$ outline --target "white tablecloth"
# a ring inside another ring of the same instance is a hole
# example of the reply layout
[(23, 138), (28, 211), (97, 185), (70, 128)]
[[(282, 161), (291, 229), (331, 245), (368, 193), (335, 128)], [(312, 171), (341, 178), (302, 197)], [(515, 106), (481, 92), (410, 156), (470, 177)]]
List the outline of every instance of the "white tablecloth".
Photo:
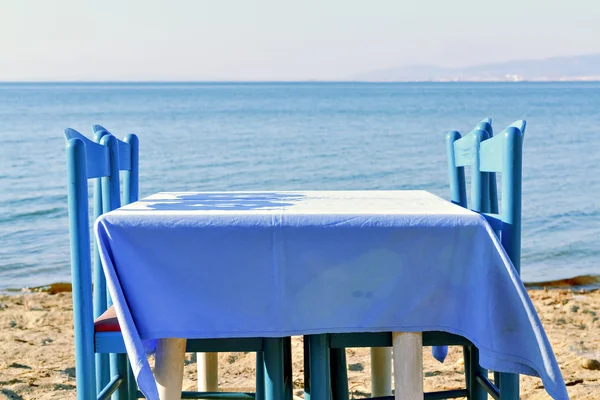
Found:
[(482, 368), (540, 376), (548, 393), (557, 399), (568, 399), (560, 370), (534, 307), (504, 250), (483, 217), (423, 191), (359, 191), (313, 192), (159, 193), (99, 217), (95, 227), (105, 272), (138, 384), (149, 399), (156, 398), (156, 386), (144, 351), (158, 338), (274, 337), (322, 333), (401, 331), (444, 331), (464, 336), (479, 347)]

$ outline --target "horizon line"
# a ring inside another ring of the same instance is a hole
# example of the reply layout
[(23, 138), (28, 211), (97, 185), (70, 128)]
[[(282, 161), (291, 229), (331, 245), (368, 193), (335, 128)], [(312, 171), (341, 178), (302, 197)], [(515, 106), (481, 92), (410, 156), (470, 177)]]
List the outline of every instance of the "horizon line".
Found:
[(372, 83), (565, 83), (600, 82), (600, 77), (595, 77), (591, 79), (533, 79), (511, 80), (504, 79), (492, 80), (472, 80), (466, 79), (462, 80), (320, 80), (316, 79), (306, 80), (22, 80), (8, 81), (0, 80), (0, 84), (102, 84), (226, 84), (239, 83), (246, 84), (269, 83), (279, 83), (283, 84), (290, 83), (363, 83), (367, 84)]

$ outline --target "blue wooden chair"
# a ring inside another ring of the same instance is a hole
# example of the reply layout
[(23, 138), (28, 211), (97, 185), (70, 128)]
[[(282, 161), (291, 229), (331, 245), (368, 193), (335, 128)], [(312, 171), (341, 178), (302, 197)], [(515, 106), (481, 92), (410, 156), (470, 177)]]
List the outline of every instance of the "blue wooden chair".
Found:
[[(346, 398), (347, 386), (344, 382), (347, 382), (346, 361), (345, 349), (332, 348), (330, 351), (330, 362), (333, 398)], [(451, 201), (466, 208), (466, 189), (464, 173), (464, 167), (450, 167)], [(490, 203), (486, 210), (488, 212), (497, 212), (497, 196), (495, 180), (495, 173), (488, 173), (490, 182), (488, 188), (490, 192), (486, 199)], [(482, 130), (488, 132), (490, 138), (493, 135), (492, 122), (491, 118), (486, 118), (477, 125), (474, 130)], [(433, 353), (438, 359), (443, 360), (447, 353), (447, 346), (436, 346), (438, 351)], [(310, 376), (310, 366), (306, 360), (305, 371), (306, 376)], [(307, 359), (309, 353), (308, 349), (310, 345), (308, 343), (305, 347), (305, 356)], [(469, 373), (466, 368), (465, 373), (467, 380)], [(465, 347), (465, 356), (467, 351), (468, 347)], [(452, 145), (452, 151), (454, 155), (454, 149)], [(491, 206), (495, 203), (495, 209)], [(469, 359), (465, 357), (465, 360)]]
[[(447, 145), (451, 200), (455, 203), (484, 214), (501, 241), (516, 270), (520, 273), (521, 202), (522, 142), (527, 122), (523, 120), (517, 121), (504, 130), (500, 135), (494, 138), (490, 120), (483, 120), (474, 131), (462, 138), (457, 131), (449, 132), (447, 136)], [(504, 398), (519, 398), (519, 375), (494, 372), (494, 385), (499, 388)], [(498, 202), (496, 182), (496, 172), (502, 172), (502, 214), (498, 216)], [(467, 202), (464, 166), (471, 166), (471, 202)], [(467, 368), (480, 368), (476, 366), (468, 365), (465, 361), (465, 371), (468, 379), (472, 375)], [(469, 347), (464, 348), (464, 360), (469, 359)], [(487, 374), (486, 370), (480, 369), (478, 373)]]
[[(479, 123), (474, 129), (459, 142), (455, 144), (461, 137), (459, 132), (455, 131), (449, 132), (446, 137), (450, 195), (450, 201), (465, 208), (468, 207), (467, 195), (464, 166), (456, 166), (456, 151), (470, 151), (471, 146), (478, 150), (481, 142), (493, 136), (492, 119), (487, 117)], [(473, 210), (478, 212), (497, 213), (498, 207), (496, 180), (495, 172), (485, 173), (486, 182), (479, 181), (479, 175), (474, 176), (471, 188), (471, 201), (474, 205)], [(447, 346), (438, 346), (433, 348), (433, 354), (435, 358), (442, 362), (445, 358), (447, 354)], [(469, 347), (465, 346), (463, 350), (464, 356), (463, 360), (470, 360)], [(469, 364), (465, 362), (465, 378), (468, 382), (470, 375)]]
[[(135, 399), (141, 396), (128, 366), (123, 339), (115, 313), (106, 290), (106, 284), (99, 259), (94, 255), (94, 288), (92, 292), (92, 275), (90, 247), (88, 180), (94, 179), (93, 202), (94, 218), (120, 206), (119, 170), (125, 171), (123, 197), (125, 202), (136, 201), (138, 194), (138, 143), (136, 135), (129, 135), (123, 143), (103, 129), (97, 129), (96, 138), (100, 143), (93, 142), (71, 128), (64, 131), (67, 139), (67, 166), (72, 275), (76, 357), (76, 378), (78, 399), (121, 399)], [(292, 387), (291, 374), (285, 376), (283, 367), (285, 338), (246, 338), (242, 339), (207, 339), (187, 340), (186, 352), (257, 352), (257, 393), (212, 393), (182, 392), (182, 398), (274, 399), (291, 398)]]
[[(491, 120), (484, 120), (470, 133), (463, 138), (458, 132), (449, 132), (447, 138), (451, 183), (452, 201), (467, 207), (464, 167), (471, 167), (471, 208), (485, 215), (492, 228), (498, 233), (502, 244), (518, 272), (520, 270), (522, 144), (525, 127), (525, 121), (517, 121), (495, 137), (491, 137)], [(338, 367), (334, 373), (332, 365), (342, 359), (332, 360), (336, 356), (330, 350), (351, 347), (392, 347), (392, 332), (387, 333), (354, 333), (310, 335), (305, 338), (305, 355), (309, 369), (305, 368), (305, 397), (327, 400), (332, 397), (337, 400), (348, 399), (346, 370)], [(465, 347), (466, 388), (426, 393), (424, 399), (443, 399), (463, 397), (475, 400), (487, 399), (488, 394), (494, 399), (519, 400), (519, 375), (505, 373), (497, 374), (493, 383), (488, 379), (487, 371), (479, 366), (479, 352), (471, 342), (461, 336), (440, 332), (423, 332), (423, 346), (435, 346), (458, 345)], [(495, 173), (501, 173), (502, 191), (502, 213), (498, 215), (497, 193), (495, 189)], [(377, 399), (393, 399), (393, 395)]]
[[(122, 200), (123, 205), (125, 205), (138, 200), (139, 192), (139, 142), (136, 135), (130, 134), (121, 141), (117, 139), (117, 143), (119, 152), (119, 170), (123, 172), (123, 182), (124, 186)], [(96, 366), (98, 378), (103, 384), (108, 381), (109, 372), (107, 355), (103, 354), (96, 354), (97, 360)], [(94, 318), (98, 318), (111, 306), (110, 295), (106, 299), (100, 296), (94, 299), (95, 309)], [(100, 263), (99, 253), (95, 249), (95, 257), (94, 270), (100, 272), (94, 275), (94, 282), (100, 282), (102, 288), (100, 292), (105, 297), (105, 280)], [(291, 343), (290, 338), (285, 338), (284, 343), (285, 362), (286, 372), (286, 382), (291, 380)], [(100, 125), (93, 125), (94, 137), (94, 141), (100, 143), (103, 136), (111, 134), (107, 129)], [(262, 369), (263, 361), (262, 352), (256, 353), (256, 366), (258, 372)], [(116, 316), (111, 308), (109, 312), (104, 318), (114, 324), (116, 324)], [(95, 198), (101, 200), (100, 182), (96, 182), (94, 188)], [(286, 388), (289, 386), (288, 390), (292, 390), (291, 386), (286, 384)], [(197, 379), (202, 379), (199, 375)], [(95, 218), (99, 217), (98, 213)], [(118, 329), (117, 325), (114, 329)], [(110, 364), (113, 365), (114, 361)]]
[[(79, 399), (108, 399), (114, 392), (117, 399), (135, 398), (137, 391), (132, 384), (126, 357), (123, 351), (98, 351), (95, 341), (96, 331), (102, 331), (104, 327), (110, 329), (110, 325), (100, 321), (97, 328), (94, 323), (94, 316), (101, 314), (106, 310), (107, 298), (105, 281), (98, 262), (95, 266), (95, 275), (101, 277), (95, 281), (96, 287), (92, 296), (92, 276), (90, 246), (90, 232), (88, 208), (88, 179), (95, 179), (94, 217), (116, 208), (120, 205), (120, 199), (117, 140), (109, 134), (102, 139), (100, 144), (93, 142), (74, 130), (68, 129), (64, 131), (67, 139), (67, 159), (69, 222), (70, 229), (74, 324), (75, 333), (76, 367), (77, 393)], [(113, 374), (111, 377), (107, 357), (98, 356), (96, 360), (100, 372), (96, 375), (94, 357), (97, 353), (113, 353), (112, 360)], [(101, 190), (103, 196), (97, 196)]]

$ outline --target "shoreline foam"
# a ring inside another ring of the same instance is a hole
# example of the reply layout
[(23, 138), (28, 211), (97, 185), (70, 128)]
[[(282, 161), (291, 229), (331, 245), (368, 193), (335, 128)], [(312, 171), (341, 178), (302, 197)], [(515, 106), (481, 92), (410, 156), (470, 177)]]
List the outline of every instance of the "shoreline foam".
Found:
[[(580, 275), (575, 277), (544, 281), (524, 282), (524, 286), (528, 289), (567, 289), (589, 291), (600, 289), (600, 275)], [(71, 283), (65, 282), (59, 282), (35, 287), (9, 288), (0, 291), (0, 295), (20, 294), (24, 292), (31, 292), (35, 293), (40, 292), (54, 294), (66, 292), (68, 293), (72, 292)]]

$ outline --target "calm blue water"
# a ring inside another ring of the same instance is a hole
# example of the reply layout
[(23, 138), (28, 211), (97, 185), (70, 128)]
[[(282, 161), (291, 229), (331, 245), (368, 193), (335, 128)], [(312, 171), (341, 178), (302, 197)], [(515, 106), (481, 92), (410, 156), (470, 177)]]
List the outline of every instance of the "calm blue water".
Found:
[(69, 280), (69, 258), (63, 129), (69, 126), (91, 136), (91, 124), (101, 124), (120, 136), (133, 131), (140, 137), (140, 197), (164, 190), (290, 190), (313, 189), (424, 189), (448, 198), (444, 136), (447, 130), (467, 131), (484, 117), (492, 116), (496, 132), (516, 119), (525, 118), (528, 124), (524, 149), (524, 205), (522, 273), (526, 281), (547, 280), (600, 273), (600, 83), (554, 84), (509, 83), (501, 84), (368, 84), (338, 83), (262, 84), (0, 84), (0, 289), (39, 285)]

